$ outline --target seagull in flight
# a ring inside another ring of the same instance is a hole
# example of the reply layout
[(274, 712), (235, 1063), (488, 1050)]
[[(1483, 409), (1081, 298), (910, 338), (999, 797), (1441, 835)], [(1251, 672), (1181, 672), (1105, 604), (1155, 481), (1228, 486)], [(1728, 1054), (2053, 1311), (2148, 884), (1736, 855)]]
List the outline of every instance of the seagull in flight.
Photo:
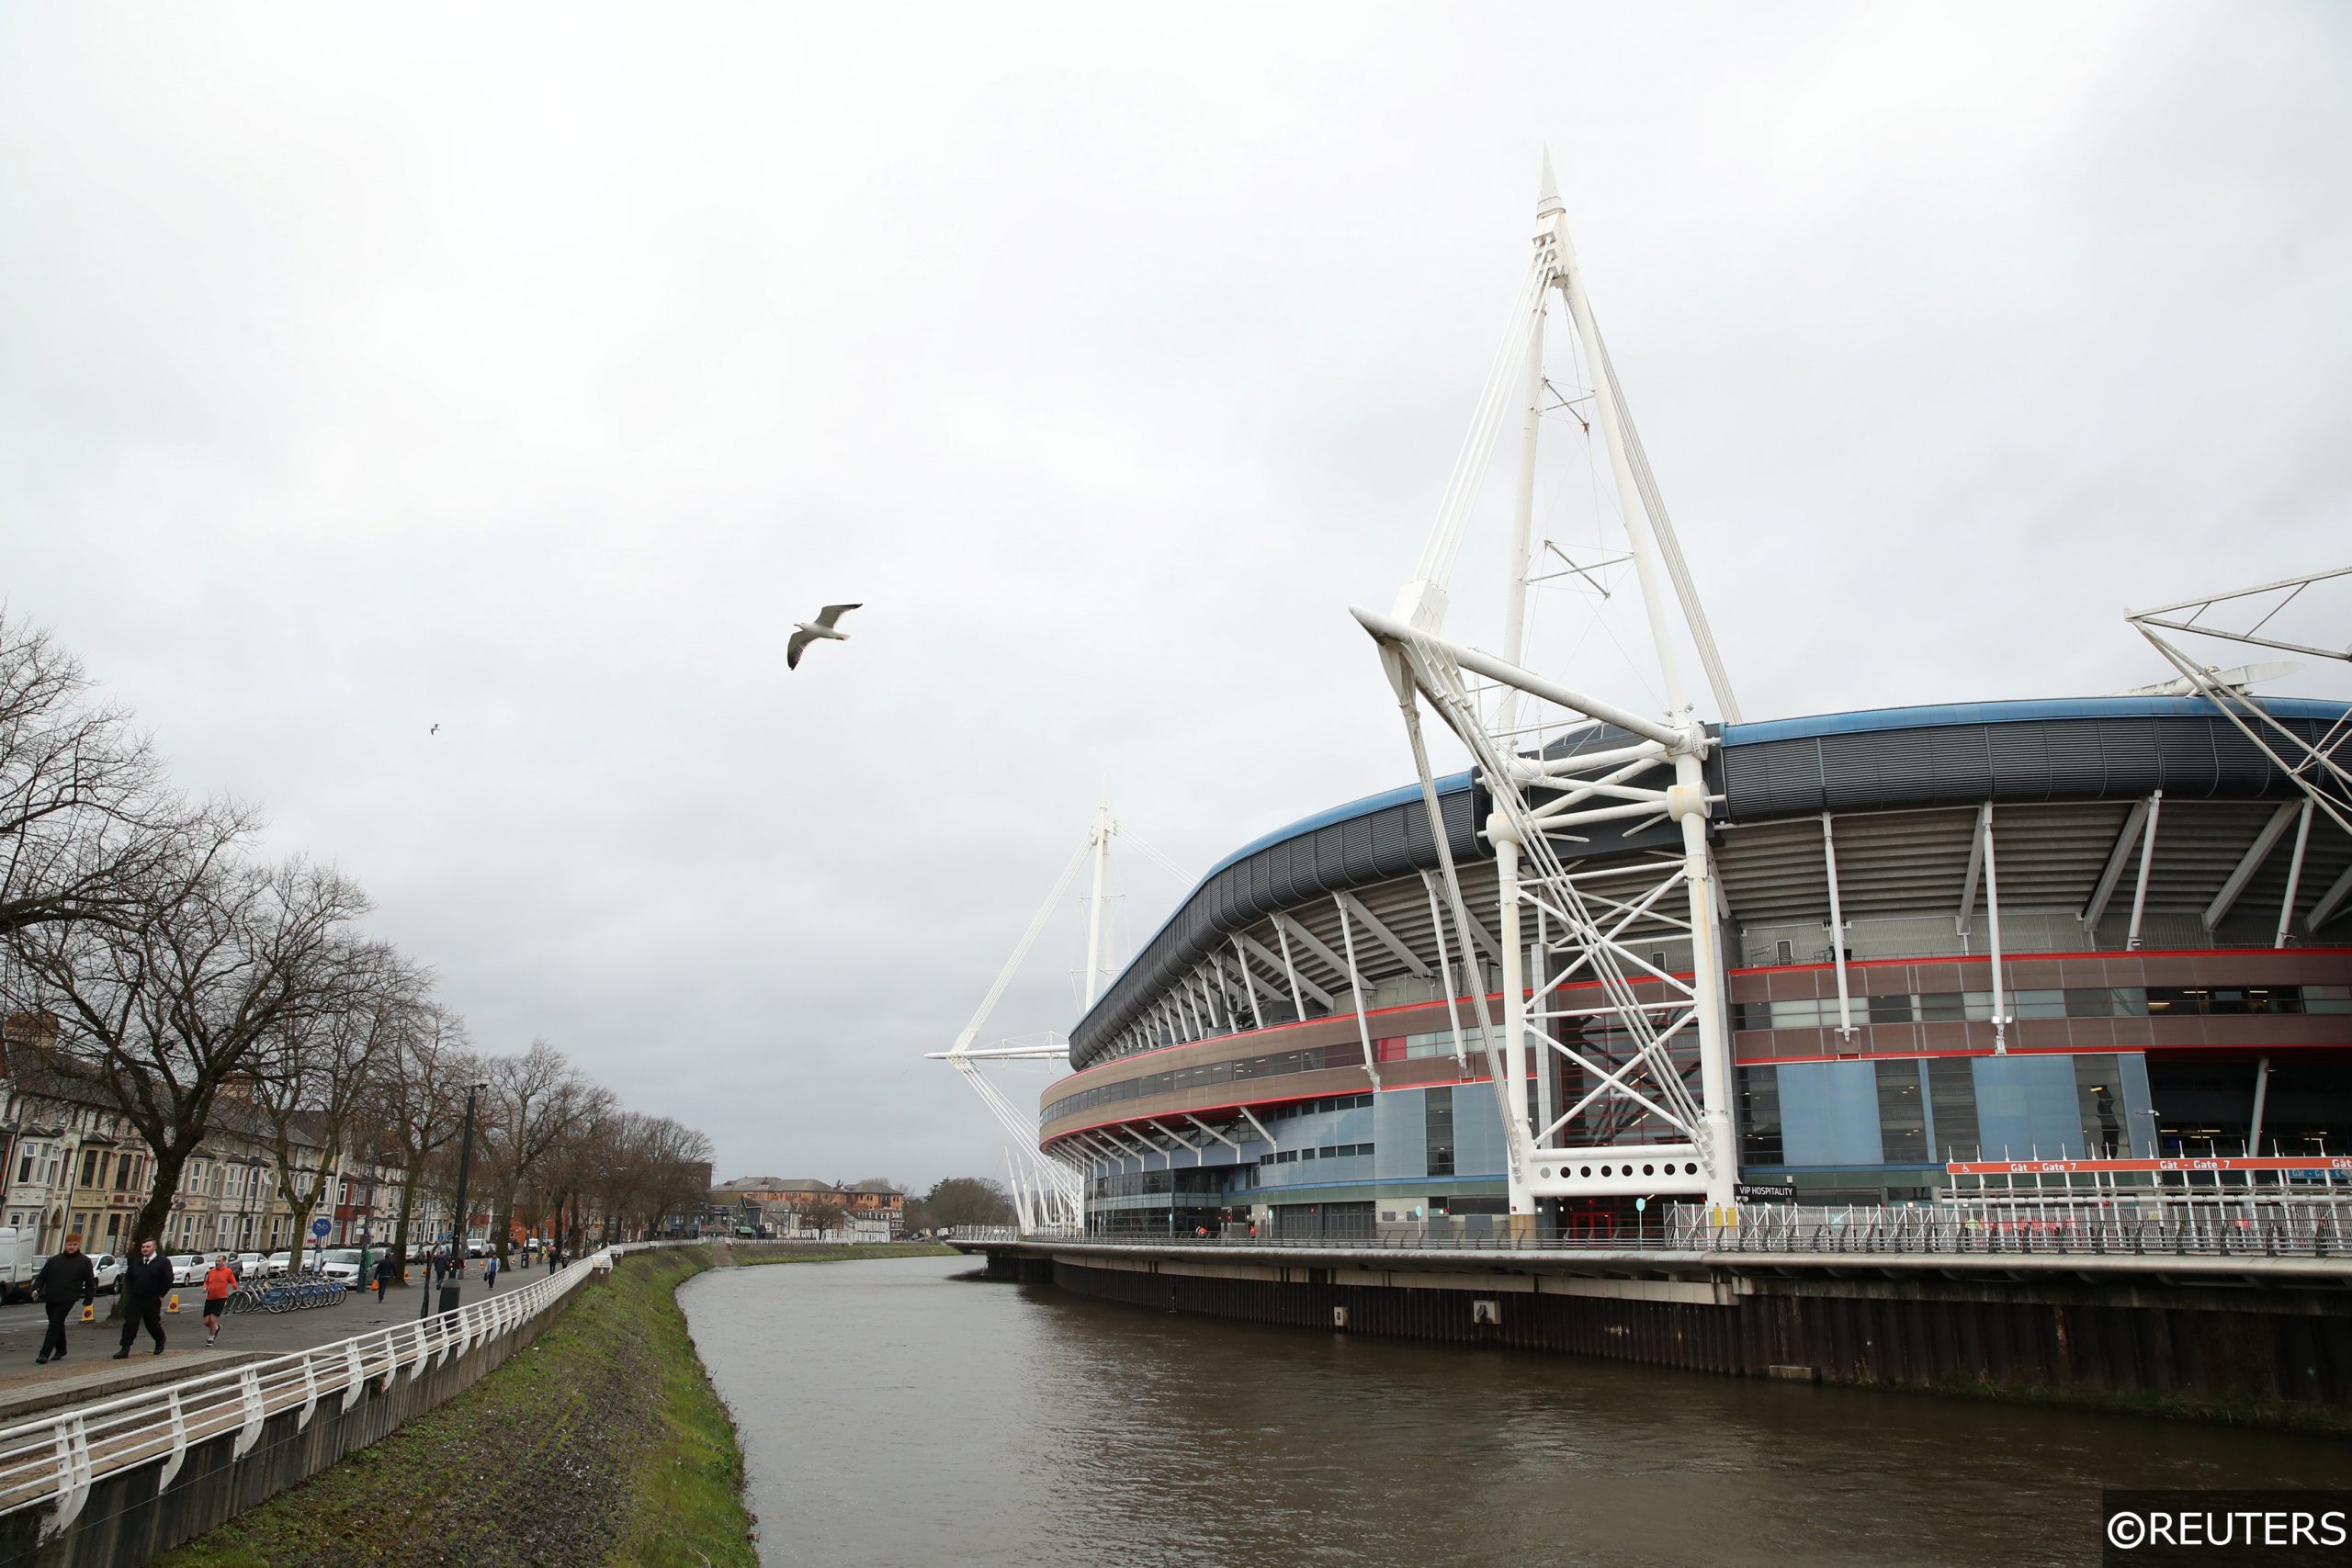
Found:
[(437, 735), (441, 726), (437, 722), (433, 724), (429, 731), (429, 735)]
[(826, 605), (815, 622), (797, 622), (795, 633), (787, 644), (787, 668), (796, 668), (808, 645), (816, 639), (847, 640), (849, 635), (835, 628), (839, 618), (850, 611), (861, 607), (859, 604)]

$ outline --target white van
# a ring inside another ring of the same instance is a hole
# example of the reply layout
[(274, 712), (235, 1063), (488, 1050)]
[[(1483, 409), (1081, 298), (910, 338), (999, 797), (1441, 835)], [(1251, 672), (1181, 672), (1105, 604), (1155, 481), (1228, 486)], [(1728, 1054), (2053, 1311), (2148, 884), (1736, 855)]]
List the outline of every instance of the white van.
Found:
[(0, 1300), (11, 1303), (29, 1299), (40, 1264), (46, 1260), (35, 1254), (36, 1233), (28, 1227), (0, 1227)]

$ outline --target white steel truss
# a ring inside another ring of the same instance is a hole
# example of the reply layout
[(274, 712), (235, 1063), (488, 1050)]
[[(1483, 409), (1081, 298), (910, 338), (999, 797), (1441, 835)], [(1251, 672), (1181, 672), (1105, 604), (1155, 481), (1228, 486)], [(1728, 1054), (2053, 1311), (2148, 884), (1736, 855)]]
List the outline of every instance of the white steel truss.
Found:
[[(2352, 739), (2352, 720), (2338, 720), (2314, 744), (2272, 716), (2246, 690), (2255, 682), (2291, 671), (2293, 664), (2271, 663), (2224, 671), (2195, 661), (2163, 633), (2200, 635), (2249, 646), (2352, 663), (2352, 648), (2325, 648), (2261, 634), (2268, 624), (2315, 584), (2352, 577), (2352, 566), (2306, 574), (2130, 613), (2125, 619), (2178, 671), (2178, 679), (2154, 690), (2201, 694), (2301, 788), (2308, 803), (2352, 835), (2352, 773), (2342, 761)], [(2258, 609), (2262, 613), (2243, 628), (2225, 620), (2205, 621), (2209, 614), (2244, 617)], [(2209, 925), (2226, 910), (2233, 887), (2209, 914)], [(2295, 864), (2299, 872), (2308, 821), (2298, 833)], [(2288, 913), (2281, 918), (2280, 946), (2291, 918), (2292, 892)]]
[[(1703, 1192), (1711, 1202), (1731, 1202), (1736, 1176), (1728, 1030), (1718, 925), (1721, 906), (1705, 827), (1712, 807), (1702, 764), (1714, 743), (1684, 695), (1659, 576), (1668, 579), (1720, 713), (1736, 721), (1736, 701), (1592, 316), (1546, 159), (1532, 261), (1421, 560), (1391, 615), (1352, 611), (1377, 643), (1401, 707), (1435, 838), (1457, 953), (1476, 953), (1476, 929), (1441, 815), (1419, 709), (1425, 701), (1469, 750), (1493, 806), (1485, 830), (1495, 850), (1504, 1018), (1495, 1028), (1482, 988), (1474, 988), (1480, 1040), (1505, 1127), (1510, 1213), (1532, 1217), (1538, 1199)], [(1591, 402), (1606, 446), (1627, 547), (1655, 648), (1668, 710), (1660, 719), (1571, 689), (1522, 667), (1534, 551), (1532, 530), (1544, 314), (1556, 289), (1591, 374)], [(1452, 570), (1502, 421), (1516, 395), (1523, 421), (1500, 658), (1442, 636)], [(1559, 846), (1670, 823), (1679, 829), (1679, 850), (1599, 869), (1569, 871)], [(1654, 960), (1661, 932), (1690, 947), (1690, 978)]]

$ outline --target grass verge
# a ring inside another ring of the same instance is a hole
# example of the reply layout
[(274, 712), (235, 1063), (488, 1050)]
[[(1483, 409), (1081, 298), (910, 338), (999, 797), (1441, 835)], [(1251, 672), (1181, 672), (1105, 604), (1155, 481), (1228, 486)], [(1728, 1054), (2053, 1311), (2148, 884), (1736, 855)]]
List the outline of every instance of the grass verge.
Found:
[(742, 1462), (730, 1422), (697, 1359), (674, 1293), (678, 1284), (712, 1265), (707, 1247), (660, 1250), (622, 1258), (609, 1285), (587, 1287), (537, 1341), (468, 1391), (317, 1476), (156, 1562), (170, 1568), (288, 1568), (317, 1563), (415, 1566), (462, 1562), (473, 1568), (549, 1563), (642, 1564), (656, 1568), (756, 1568), (750, 1519), (741, 1500)]
[(802, 1244), (738, 1242), (731, 1248), (737, 1266), (850, 1260), (865, 1258), (957, 1256), (956, 1249), (943, 1243), (832, 1244), (815, 1246)]

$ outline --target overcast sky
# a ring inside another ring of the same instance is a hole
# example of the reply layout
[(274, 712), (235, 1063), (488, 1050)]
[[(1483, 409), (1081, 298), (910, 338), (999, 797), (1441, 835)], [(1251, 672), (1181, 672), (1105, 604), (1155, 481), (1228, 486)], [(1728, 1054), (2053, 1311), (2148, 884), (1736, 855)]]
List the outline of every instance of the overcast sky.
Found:
[[(332, 858), (373, 892), (372, 928), (431, 964), (486, 1048), (549, 1038), (626, 1099), (710, 1132), (722, 1175), (1001, 1175), (1003, 1138), (939, 1063), (1081, 833), (1099, 783), (1140, 838), (1195, 872), (1265, 829), (1410, 777), (1393, 705), (1347, 604), (1386, 605), (1414, 563), (1524, 263), (1540, 148), (1552, 146), (1588, 285), (1749, 718), (1919, 702), (2108, 692), (2163, 676), (2122, 608), (2352, 560), (2352, 12), (2337, 5), (1597, 7), (823, 7), (74, 8), (0, 6), (0, 601), (56, 632), (153, 731), (187, 784), (263, 802), (269, 850)], [(1082, 935), (1073, 909), (1052, 929), (986, 1038), (1068, 1026)], [(1181, 886), (1131, 860), (1121, 944), (1150, 932)], [(834, 600), (866, 605), (789, 674), (789, 623)]]

